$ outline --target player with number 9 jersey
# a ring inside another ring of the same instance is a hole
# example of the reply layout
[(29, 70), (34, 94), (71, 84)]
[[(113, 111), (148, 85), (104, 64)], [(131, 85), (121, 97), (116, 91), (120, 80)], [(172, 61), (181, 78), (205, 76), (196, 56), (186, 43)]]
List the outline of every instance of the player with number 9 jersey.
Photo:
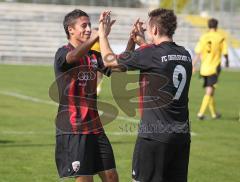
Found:
[(140, 73), (139, 78), (140, 92), (139, 103), (140, 107), (141, 119), (138, 130), (138, 135), (134, 151), (132, 166), (133, 168), (132, 173), (133, 181), (150, 182), (187, 182), (188, 167), (190, 146), (190, 129), (189, 120), (188, 97), (190, 82), (192, 74), (192, 60), (188, 51), (183, 47), (176, 44), (172, 38), (177, 25), (177, 20), (176, 16), (172, 10), (163, 9), (159, 8), (150, 12), (147, 24), (147, 31), (151, 44), (148, 44), (144, 36), (144, 32), (143, 23), (138, 20), (135, 25), (130, 35), (133, 34), (131, 39), (141, 47), (131, 53), (125, 52), (118, 56), (114, 56), (113, 60), (109, 61), (106, 56), (113, 54), (108, 42), (107, 35), (111, 25), (111, 20), (109, 12), (103, 13), (101, 17), (103, 17), (99, 27), (99, 36), (101, 52), (105, 66), (113, 68), (119, 68), (124, 71), (138, 70)]
[(190, 136), (188, 102), (188, 94), (192, 72), (192, 63), (190, 54), (184, 47), (180, 46), (173, 42), (166, 42), (161, 43), (158, 45), (153, 44), (141, 47), (137, 50), (134, 53), (130, 59), (126, 60), (119, 58), (117, 62), (128, 70), (140, 70), (140, 75), (139, 79), (140, 87), (140, 103), (141, 121), (139, 129), (139, 136), (169, 143), (188, 142), (190, 141)]

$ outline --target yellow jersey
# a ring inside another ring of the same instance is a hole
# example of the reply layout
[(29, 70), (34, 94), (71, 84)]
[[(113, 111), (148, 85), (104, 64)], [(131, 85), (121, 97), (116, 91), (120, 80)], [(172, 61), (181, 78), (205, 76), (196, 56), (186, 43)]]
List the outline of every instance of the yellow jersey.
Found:
[(92, 46), (91, 50), (93, 50), (99, 52), (100, 52), (100, 45), (98, 41)]
[(200, 39), (195, 48), (195, 51), (196, 53), (201, 55), (201, 61), (200, 74), (203, 76), (207, 76), (212, 75), (217, 73), (217, 67), (220, 65), (221, 61), (221, 56), (224, 55), (228, 54), (226, 39), (222, 34), (216, 31), (216, 32), (211, 31), (209, 32), (204, 34)]

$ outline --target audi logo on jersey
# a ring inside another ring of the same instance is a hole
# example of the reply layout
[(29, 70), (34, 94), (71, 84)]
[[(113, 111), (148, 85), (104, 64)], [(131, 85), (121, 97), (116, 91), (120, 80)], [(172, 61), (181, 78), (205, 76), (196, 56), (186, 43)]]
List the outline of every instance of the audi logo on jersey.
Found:
[(92, 71), (87, 71), (85, 72), (79, 72), (78, 75), (78, 80), (83, 81), (93, 80), (96, 79), (96, 74)]
[(78, 74), (77, 78), (79, 81), (79, 85), (82, 86), (86, 86), (87, 81), (94, 80), (96, 79), (96, 73), (92, 71), (80, 71)]

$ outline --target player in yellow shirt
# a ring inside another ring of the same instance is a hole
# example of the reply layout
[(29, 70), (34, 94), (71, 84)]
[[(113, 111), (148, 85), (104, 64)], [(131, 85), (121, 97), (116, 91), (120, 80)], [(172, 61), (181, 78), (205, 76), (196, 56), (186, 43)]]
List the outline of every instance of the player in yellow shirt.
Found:
[(201, 59), (200, 74), (203, 78), (204, 79), (205, 95), (202, 102), (199, 113), (197, 115), (200, 120), (205, 119), (204, 114), (207, 108), (208, 106), (213, 119), (218, 119), (221, 115), (218, 113), (216, 111), (214, 99), (214, 94), (216, 83), (217, 83), (221, 68), (221, 58), (223, 54), (226, 60), (225, 65), (227, 67), (229, 66), (228, 53), (226, 39), (222, 34), (217, 31), (218, 22), (217, 20), (212, 18), (208, 20), (208, 25), (209, 31), (202, 36), (196, 46), (195, 51), (196, 55), (193, 61), (193, 71), (195, 71), (195, 66), (197, 62), (197, 61)]
[[(101, 88), (102, 84), (103, 74), (101, 72), (97, 72), (97, 95), (98, 97), (101, 91)], [(100, 45), (98, 40), (92, 47), (91, 50), (92, 50), (96, 51), (100, 53)]]

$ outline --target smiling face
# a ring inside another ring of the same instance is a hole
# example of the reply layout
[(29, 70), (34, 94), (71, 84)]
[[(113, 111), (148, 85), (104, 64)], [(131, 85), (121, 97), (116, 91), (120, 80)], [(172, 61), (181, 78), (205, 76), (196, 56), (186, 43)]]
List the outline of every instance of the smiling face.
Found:
[(89, 17), (85, 16), (80, 16), (82, 17), (78, 17), (73, 24), (74, 25), (69, 26), (68, 29), (70, 37), (70, 40), (74, 40), (80, 42), (78, 43), (82, 43), (86, 41), (90, 38), (91, 34), (91, 25)]

